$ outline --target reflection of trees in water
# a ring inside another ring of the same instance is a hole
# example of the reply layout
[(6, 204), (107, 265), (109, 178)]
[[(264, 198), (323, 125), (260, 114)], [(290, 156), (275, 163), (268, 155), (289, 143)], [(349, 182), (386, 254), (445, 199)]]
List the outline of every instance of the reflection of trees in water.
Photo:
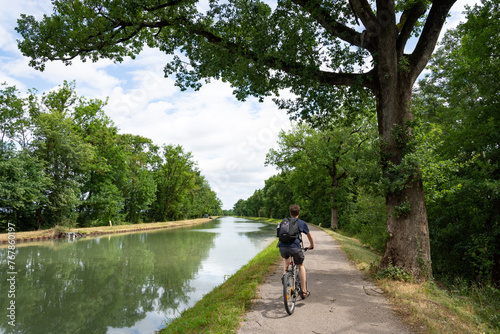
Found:
[(253, 245), (258, 246), (265, 240), (268, 239), (276, 234), (276, 226), (273, 224), (262, 224), (262, 226), (260, 226), (258, 230), (254, 230), (246, 232), (238, 232), (238, 235), (247, 237), (248, 239)]
[[(187, 282), (194, 277), (213, 244), (215, 234), (205, 233), (183, 230), (165, 233), (132, 234), (107, 238), (81, 240), (68, 247), (62, 247), (57, 250), (47, 247), (24, 247), (18, 250), (16, 258), (17, 269), (16, 282), (16, 327), (12, 328), (3, 321), (1, 327), (9, 333), (105, 333), (108, 327), (120, 328), (133, 326), (136, 322), (144, 318), (147, 312), (156, 311), (178, 310), (189, 301), (188, 293), (192, 290)], [(0, 294), (7, 296), (6, 271), (1, 271), (0, 276)], [(0, 260), (2, 268), (6, 268), (6, 256), (2, 253)], [(9, 301), (2, 297), (0, 308), (6, 309)]]

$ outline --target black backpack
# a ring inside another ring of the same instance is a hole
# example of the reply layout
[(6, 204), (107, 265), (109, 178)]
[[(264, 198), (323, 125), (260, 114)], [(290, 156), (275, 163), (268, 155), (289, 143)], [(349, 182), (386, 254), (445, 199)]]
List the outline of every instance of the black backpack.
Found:
[(286, 243), (293, 243), (296, 239), (300, 238), (300, 234), (298, 226), (298, 218), (284, 218), (281, 223), (278, 224), (277, 229), (277, 236), (281, 242)]

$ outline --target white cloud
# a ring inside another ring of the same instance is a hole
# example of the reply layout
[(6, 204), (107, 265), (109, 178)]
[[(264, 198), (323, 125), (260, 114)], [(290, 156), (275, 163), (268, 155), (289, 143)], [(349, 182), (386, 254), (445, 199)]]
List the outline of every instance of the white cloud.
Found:
[(445, 24), (446, 29), (452, 29), (456, 27), (459, 23), (464, 22), (465, 22), (465, 16), (464, 12), (466, 6), (474, 7), (474, 5), (479, 4), (482, 2), (479, 0), (458, 0), (451, 9), (450, 13), (450, 17), (447, 18), (446, 25)]
[(150, 138), (157, 144), (179, 144), (192, 153), (201, 170), (224, 203), (224, 208), (231, 208), (238, 199), (248, 197), (255, 189), (263, 187), (264, 180), (275, 173), (275, 169), (264, 167), (264, 160), (269, 148), (276, 144), (278, 134), (281, 129), (289, 127), (288, 117), (271, 102), (258, 103), (254, 101), (240, 102), (230, 95), (232, 90), (227, 84), (216, 82), (203, 86), (198, 92), (179, 92), (172, 80), (158, 77), (153, 71), (145, 74), (152, 79), (147, 81), (154, 84), (139, 85), (127, 91), (117, 87), (109, 99), (108, 113), (120, 129), (120, 133), (134, 133)]

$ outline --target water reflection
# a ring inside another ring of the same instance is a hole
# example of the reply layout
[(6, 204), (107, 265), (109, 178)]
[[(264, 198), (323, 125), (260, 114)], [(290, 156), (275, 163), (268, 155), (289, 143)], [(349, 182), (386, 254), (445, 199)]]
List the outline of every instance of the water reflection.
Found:
[[(43, 245), (18, 247), (16, 257), (17, 274), (16, 287), (16, 328), (9, 327), (4, 313), (0, 328), (1, 333), (151, 333), (165, 326), (168, 321), (176, 317), (185, 309), (192, 306), (205, 294), (224, 281), (224, 277), (234, 273), (268, 244), (274, 235), (274, 226), (230, 217), (216, 220), (208, 224), (187, 229), (175, 229), (145, 233), (82, 239), (75, 242), (60, 241)], [(1, 271), (0, 278), (1, 309), (5, 311), (8, 306), (7, 293), (8, 289), (6, 269)], [(0, 263), (3, 269), (7, 267), (7, 249), (0, 249)]]

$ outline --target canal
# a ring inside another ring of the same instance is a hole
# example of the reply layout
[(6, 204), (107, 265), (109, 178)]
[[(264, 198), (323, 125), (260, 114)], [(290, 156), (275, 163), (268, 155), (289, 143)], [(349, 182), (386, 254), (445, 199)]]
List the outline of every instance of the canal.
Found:
[[(7, 272), (7, 248), (0, 249), (0, 306), (3, 311), (0, 323), (0, 333), (152, 333), (164, 327), (184, 310), (192, 306), (206, 294), (234, 273), (268, 245), (275, 237), (275, 225), (231, 217), (224, 217), (205, 224), (192, 227), (80, 239), (76, 241), (59, 240), (18, 247), (16, 253), (15, 298), (7, 298), (10, 289)], [(7, 314), (10, 300), (15, 300), (15, 327), (9, 326)]]

